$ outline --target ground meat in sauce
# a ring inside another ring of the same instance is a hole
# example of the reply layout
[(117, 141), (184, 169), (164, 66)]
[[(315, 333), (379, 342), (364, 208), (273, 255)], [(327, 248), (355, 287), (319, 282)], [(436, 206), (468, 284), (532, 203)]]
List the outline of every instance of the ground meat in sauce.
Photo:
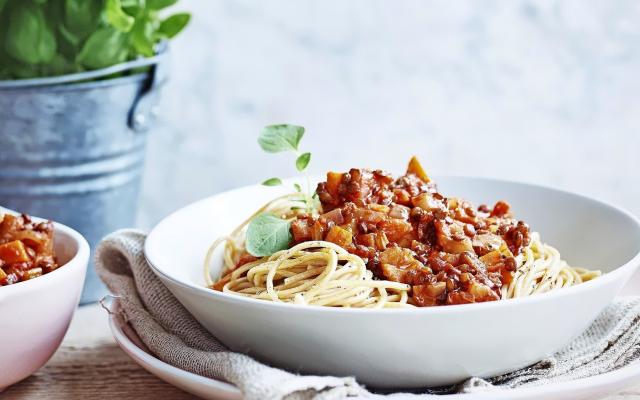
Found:
[(516, 265), (515, 258), (530, 241), (530, 233), (528, 225), (512, 218), (510, 206), (501, 200), (492, 208), (482, 205), (476, 209), (469, 203), (459, 198), (448, 198), (440, 194), (416, 160), (412, 159), (406, 174), (396, 179), (381, 170), (352, 169), (346, 173), (327, 173), (327, 180), (318, 184), (317, 193), (324, 213), (319, 216), (301, 215), (294, 220), (291, 227), (294, 244), (314, 239), (330, 241), (363, 258), (376, 278), (411, 284), (410, 303), (418, 306), (434, 306), (500, 300), (500, 288), (511, 281)]
[(15, 216), (8, 214), (0, 215), (0, 286), (8, 285), (34, 278), (52, 271), (58, 268), (53, 249), (53, 237), (54, 227), (50, 221), (42, 222), (36, 222), (26, 215)]

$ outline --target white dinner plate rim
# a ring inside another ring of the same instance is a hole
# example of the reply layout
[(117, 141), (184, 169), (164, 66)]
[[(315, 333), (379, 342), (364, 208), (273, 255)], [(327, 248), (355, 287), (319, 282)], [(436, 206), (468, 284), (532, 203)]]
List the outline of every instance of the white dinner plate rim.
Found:
[[(260, 308), (268, 309), (279, 307), (295, 312), (302, 310), (311, 313), (339, 314), (344, 313), (363, 313), (368, 315), (416, 313), (429, 314), (447, 314), (499, 307), (511, 307), (533, 302), (548, 300), (557, 297), (561, 297), (587, 290), (618, 278), (620, 274), (625, 274), (635, 268), (636, 264), (640, 263), (640, 250), (628, 261), (610, 272), (595, 279), (582, 284), (539, 295), (489, 302), (468, 304), (450, 305), (443, 307), (430, 307), (379, 309), (369, 309), (326, 307), (311, 305), (302, 306), (281, 302), (270, 302), (211, 290), (205, 287), (179, 280), (166, 273), (158, 266), (150, 254), (149, 243), (152, 243), (160, 227), (178, 213), (188, 208), (194, 207), (224, 196), (232, 196), (239, 191), (260, 187), (260, 185), (248, 185), (219, 193), (189, 204), (175, 211), (161, 220), (149, 233), (145, 241), (143, 250), (145, 258), (154, 273), (178, 285), (224, 301), (242, 303)], [(610, 208), (626, 216), (640, 227), (640, 220), (630, 212), (620, 207), (601, 200), (573, 192), (548, 186), (503, 179), (456, 175), (440, 175), (435, 179), (457, 179), (478, 180), (527, 186), (532, 188), (548, 190), (579, 197), (605, 207)], [(285, 183), (297, 181), (294, 177), (284, 180)], [(248, 215), (255, 210), (249, 210)]]
[[(563, 382), (557, 382), (540, 386), (483, 392), (459, 394), (439, 395), (433, 395), (433, 399), (442, 398), (448, 400), (530, 400), (544, 398), (540, 396), (562, 395), (566, 394), (568, 396), (576, 390), (595, 389), (613, 385), (619, 382), (627, 382), (634, 378), (640, 378), (640, 361), (637, 361), (622, 368), (594, 376)], [(236, 386), (216, 379), (204, 377), (178, 368), (164, 362), (140, 348), (127, 336), (117, 318), (113, 312), (108, 315), (110, 328), (116, 342), (135, 362), (143, 367), (146, 365), (163, 370), (181, 380), (197, 384), (203, 388), (214, 388), (221, 391), (226, 395), (241, 398), (241, 392)], [(115, 304), (113, 310), (119, 306)]]
[(133, 359), (138, 364), (142, 366), (147, 365), (160, 369), (178, 378), (187, 380), (218, 389), (230, 395), (241, 396), (240, 390), (235, 386), (226, 382), (202, 376), (179, 368), (171, 365), (159, 359), (142, 349), (129, 338), (122, 328), (121, 324), (117, 317), (116, 311), (119, 307), (116, 299), (109, 312), (109, 317), (108, 317), (110, 329), (118, 346)]

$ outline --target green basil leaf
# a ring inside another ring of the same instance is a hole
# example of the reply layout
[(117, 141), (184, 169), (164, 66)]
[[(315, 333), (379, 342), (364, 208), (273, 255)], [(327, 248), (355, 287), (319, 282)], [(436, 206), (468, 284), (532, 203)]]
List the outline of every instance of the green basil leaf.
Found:
[(48, 64), (44, 66), (43, 65), (42, 74), (48, 76), (54, 76), (72, 73), (79, 72), (79, 68), (73, 63), (68, 60), (61, 54), (56, 54), (53, 60)]
[(12, 57), (9, 56), (6, 50), (5, 45), (8, 40), (6, 40), (8, 37), (8, 29), (10, 20), (10, 16), (11, 12), (10, 8), (13, 4), (9, 4), (5, 9), (6, 0), (0, 0), (0, 4), (3, 6), (0, 9), (0, 68), (3, 72), (4, 76), (9, 76), (11, 68), (7, 65), (12, 62)]
[(258, 140), (260, 146), (265, 152), (275, 153), (285, 151), (296, 151), (305, 131), (303, 127), (292, 125), (283, 124), (281, 125), (271, 125), (264, 128)]
[(12, 77), (16, 79), (28, 79), (37, 77), (41, 76), (40, 67), (39, 65), (27, 64), (15, 61), (13, 64), (8, 65), (8, 69), (9, 73)]
[(127, 59), (128, 54), (127, 41), (127, 35), (109, 26), (106, 26), (99, 29), (88, 38), (77, 57), (77, 62), (88, 68), (97, 69), (102, 68), (123, 62)]
[(175, 4), (178, 0), (147, 0), (147, 7), (150, 9), (155, 10), (159, 10), (170, 6)]
[(64, 20), (67, 31), (75, 36), (80, 40), (83, 40), (97, 28), (102, 10), (103, 5), (102, 1), (90, 0), (92, 1), (82, 0), (65, 0), (64, 5)]
[(29, 1), (21, 1), (12, 9), (7, 36), (6, 49), (9, 54), (17, 60), (29, 64), (41, 64), (50, 62), (55, 56), (57, 48), (56, 40), (53, 32), (47, 22), (41, 8)]
[(127, 14), (132, 16), (136, 18), (143, 17), (146, 11), (145, 6), (146, 3), (145, 0), (121, 0), (121, 4), (122, 8)]
[(121, 0), (121, 4), (123, 8), (131, 7), (135, 7), (144, 8), (145, 6), (145, 0)]
[(153, 26), (150, 20), (145, 18), (139, 18), (136, 22), (131, 32), (130, 42), (137, 53), (146, 56), (152, 56), (154, 53), (154, 33)]
[(127, 14), (123, 11), (122, 6), (119, 0), (106, 0), (105, 15), (108, 23), (118, 30), (125, 33), (130, 31), (134, 25), (135, 19), (131, 16)]
[(293, 184), (295, 190), (297, 191), (295, 192), (302, 192), (302, 188), (301, 188), (300, 184), (296, 183)]
[(311, 158), (311, 154), (307, 152), (300, 155), (296, 160), (296, 167), (298, 171), (302, 171), (305, 170), (309, 163)]
[(290, 222), (270, 214), (261, 214), (251, 220), (248, 226), (246, 236), (246, 248), (249, 253), (256, 257), (260, 257), (269, 256), (278, 251), (283, 250), (288, 248), (292, 238), (290, 230)]
[(277, 186), (282, 184), (282, 182), (280, 178), (275, 177), (265, 180), (266, 181), (262, 182), (262, 185), (267, 186)]
[(58, 30), (62, 39), (66, 40), (69, 45), (73, 47), (77, 46), (80, 42), (81, 40), (78, 36), (67, 29), (64, 24), (60, 24), (59, 26), (58, 24)]
[(171, 16), (161, 22), (158, 32), (163, 35), (167, 38), (172, 38), (178, 34), (188, 23), (190, 19), (190, 13), (179, 13)]

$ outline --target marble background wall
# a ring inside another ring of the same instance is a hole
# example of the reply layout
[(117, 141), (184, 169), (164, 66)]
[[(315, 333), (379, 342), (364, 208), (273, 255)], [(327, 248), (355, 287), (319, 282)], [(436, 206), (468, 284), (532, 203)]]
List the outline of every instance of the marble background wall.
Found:
[(640, 1), (507, 1), (341, 0), (182, 0), (180, 7), (195, 14), (189, 29), (173, 42), (172, 78), (163, 96), (161, 121), (150, 134), (139, 226), (148, 227), (173, 210), (192, 201), (232, 187), (260, 182), (266, 177), (294, 175), (293, 158), (263, 154), (254, 140), (264, 124), (290, 122), (307, 127), (304, 147), (313, 151), (312, 172), (361, 166), (376, 166), (400, 173), (410, 155), (418, 154), (430, 172), (501, 177), (550, 185), (591, 195), (623, 206), (640, 216)]

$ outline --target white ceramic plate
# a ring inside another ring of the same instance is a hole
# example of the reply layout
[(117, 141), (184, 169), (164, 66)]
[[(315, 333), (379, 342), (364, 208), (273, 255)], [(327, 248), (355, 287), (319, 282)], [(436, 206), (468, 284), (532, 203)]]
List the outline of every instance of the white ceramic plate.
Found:
[(170, 365), (156, 358), (150, 352), (142, 342), (135, 332), (117, 311), (119, 306), (115, 298), (109, 308), (114, 311), (109, 314), (109, 325), (116, 342), (134, 361), (146, 370), (164, 381), (185, 391), (206, 399), (237, 400), (242, 398), (240, 390), (231, 384), (200, 376), (180, 369)]
[[(599, 399), (607, 395), (615, 393), (639, 381), (640, 377), (640, 363), (636, 362), (619, 370), (589, 378), (580, 379), (565, 383), (554, 383), (539, 387), (478, 394), (460, 394), (440, 396), (433, 396), (434, 399), (459, 400), (576, 400)], [(162, 380), (187, 392), (198, 396), (204, 399), (217, 400), (238, 400), (242, 398), (239, 389), (228, 383), (200, 376), (177, 368), (163, 362), (151, 355), (134, 331), (116, 312), (108, 316), (111, 330), (118, 345), (139, 365)]]
[[(271, 365), (305, 373), (357, 377), (358, 381), (370, 386), (401, 389), (457, 383), (470, 376), (493, 376), (531, 364), (553, 353), (585, 329), (622, 288), (640, 264), (640, 222), (633, 216), (613, 206), (575, 194), (540, 186), (483, 178), (446, 177), (437, 179), (442, 193), (463, 197), (477, 204), (505, 199), (512, 204), (515, 214), (541, 233), (543, 240), (557, 247), (570, 264), (605, 271), (603, 276), (580, 285), (532, 297), (502, 301), (441, 307), (391, 310), (354, 309), (305, 306), (257, 300), (210, 290), (205, 287), (202, 269), (202, 261), (210, 242), (224, 235), (267, 201), (283, 193), (286, 188), (267, 188), (256, 185), (220, 194), (188, 206), (169, 216), (154, 228), (146, 240), (145, 254), (154, 271), (184, 306), (211, 332), (231, 349), (248, 354)], [(221, 256), (212, 273), (222, 266)]]

